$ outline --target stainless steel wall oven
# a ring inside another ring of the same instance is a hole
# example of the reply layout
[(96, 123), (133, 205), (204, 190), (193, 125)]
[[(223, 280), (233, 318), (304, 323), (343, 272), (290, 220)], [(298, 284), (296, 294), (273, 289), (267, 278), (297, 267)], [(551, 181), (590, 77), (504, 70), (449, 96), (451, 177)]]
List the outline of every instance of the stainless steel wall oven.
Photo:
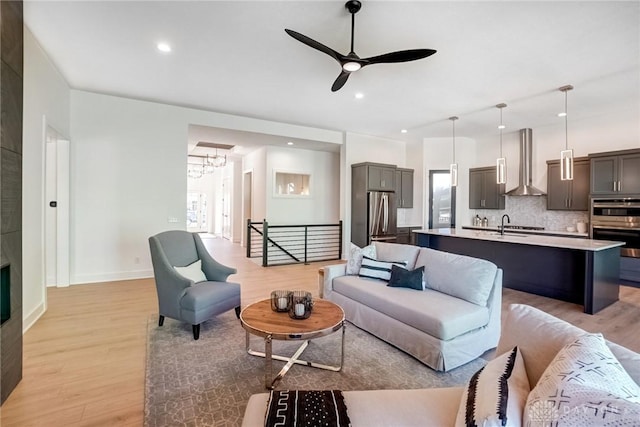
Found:
[(590, 226), (590, 235), (592, 239), (620, 241), (624, 241), (627, 244), (621, 248), (621, 256), (640, 258), (640, 196), (631, 198), (591, 198)]

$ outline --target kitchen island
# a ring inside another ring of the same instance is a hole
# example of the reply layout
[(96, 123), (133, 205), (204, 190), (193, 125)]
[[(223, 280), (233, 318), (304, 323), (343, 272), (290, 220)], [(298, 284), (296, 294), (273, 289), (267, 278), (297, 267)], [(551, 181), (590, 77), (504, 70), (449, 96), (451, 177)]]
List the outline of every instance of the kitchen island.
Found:
[(497, 232), (461, 229), (416, 230), (416, 245), (448, 252), (486, 259), (495, 263), (498, 267), (503, 269), (503, 285), (509, 288), (583, 305), (585, 313), (593, 314), (618, 300), (619, 288), (619, 263), (621, 242), (563, 237), (546, 236), (513, 232), (507, 232), (503, 235)]

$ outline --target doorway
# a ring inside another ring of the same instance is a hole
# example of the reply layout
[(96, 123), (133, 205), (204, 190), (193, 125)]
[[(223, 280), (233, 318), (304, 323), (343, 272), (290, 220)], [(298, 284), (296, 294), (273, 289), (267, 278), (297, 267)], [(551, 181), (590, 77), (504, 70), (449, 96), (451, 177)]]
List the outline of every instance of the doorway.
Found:
[(207, 200), (207, 194), (195, 192), (187, 192), (187, 230), (191, 232), (208, 232)]
[(429, 170), (429, 214), (428, 229), (449, 228), (455, 228), (455, 213), (456, 187), (451, 187), (451, 179), (449, 170)]
[(231, 240), (231, 210), (230, 206), (231, 196), (231, 190), (230, 181), (229, 177), (225, 176), (222, 181), (222, 237), (228, 240)]
[(243, 220), (242, 224), (243, 228), (242, 236), (243, 236), (242, 242), (242, 246), (246, 248), (246, 243), (248, 239), (247, 232), (247, 221), (252, 218), (252, 171), (248, 171), (243, 174), (243, 197), (242, 201), (243, 205), (243, 214), (242, 216)]

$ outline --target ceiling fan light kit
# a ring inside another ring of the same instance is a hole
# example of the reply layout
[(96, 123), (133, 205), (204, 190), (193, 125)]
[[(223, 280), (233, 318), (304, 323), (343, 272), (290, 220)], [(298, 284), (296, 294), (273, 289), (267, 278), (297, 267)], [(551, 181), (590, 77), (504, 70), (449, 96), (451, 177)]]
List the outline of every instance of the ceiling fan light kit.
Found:
[(355, 15), (361, 8), (361, 2), (356, 0), (350, 0), (345, 3), (345, 7), (351, 15), (352, 24), (351, 27), (351, 48), (348, 55), (343, 55), (336, 51), (300, 33), (289, 29), (285, 29), (286, 33), (295, 39), (334, 58), (341, 65), (341, 71), (331, 87), (331, 91), (335, 92), (342, 88), (348, 79), (351, 73), (355, 72), (368, 65), (384, 63), (393, 63), (413, 61), (425, 58), (436, 53), (436, 50), (430, 49), (417, 49), (398, 51), (367, 58), (361, 58), (355, 53), (354, 48)]

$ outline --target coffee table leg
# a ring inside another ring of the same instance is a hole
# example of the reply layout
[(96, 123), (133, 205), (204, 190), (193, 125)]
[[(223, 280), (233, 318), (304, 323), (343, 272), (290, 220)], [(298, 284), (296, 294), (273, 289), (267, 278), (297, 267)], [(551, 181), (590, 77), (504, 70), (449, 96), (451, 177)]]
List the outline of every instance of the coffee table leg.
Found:
[(268, 334), (265, 338), (265, 387), (269, 389), (273, 389), (275, 380), (272, 382), (271, 377), (272, 379), (272, 336)]

